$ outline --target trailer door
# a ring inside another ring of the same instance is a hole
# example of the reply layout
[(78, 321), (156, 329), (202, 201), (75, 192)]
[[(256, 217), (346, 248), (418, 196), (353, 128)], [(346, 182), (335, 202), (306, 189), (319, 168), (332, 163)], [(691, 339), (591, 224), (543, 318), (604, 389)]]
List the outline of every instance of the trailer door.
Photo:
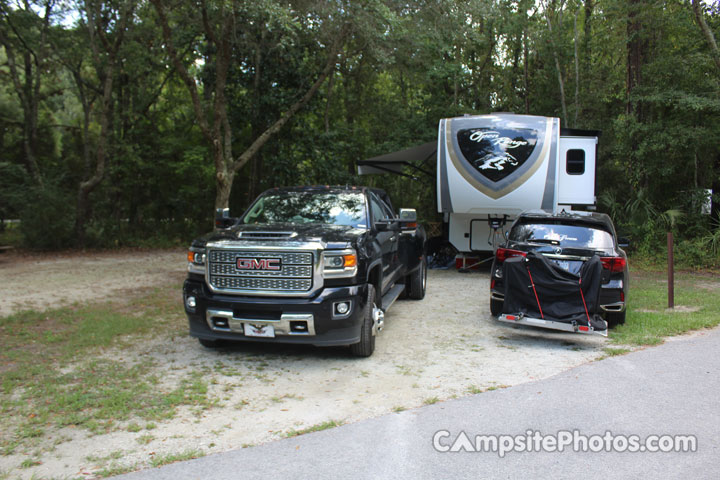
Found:
[(558, 205), (595, 205), (596, 201), (595, 196), (596, 166), (597, 137), (591, 137), (561, 136), (558, 163)]

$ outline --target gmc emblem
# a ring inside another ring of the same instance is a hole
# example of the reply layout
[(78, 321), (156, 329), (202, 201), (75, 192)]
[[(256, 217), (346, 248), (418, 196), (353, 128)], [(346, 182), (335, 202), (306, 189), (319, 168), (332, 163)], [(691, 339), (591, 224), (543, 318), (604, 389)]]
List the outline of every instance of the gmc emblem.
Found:
[(236, 268), (239, 270), (250, 270), (273, 271), (281, 271), (281, 258), (248, 258), (238, 257), (236, 260)]

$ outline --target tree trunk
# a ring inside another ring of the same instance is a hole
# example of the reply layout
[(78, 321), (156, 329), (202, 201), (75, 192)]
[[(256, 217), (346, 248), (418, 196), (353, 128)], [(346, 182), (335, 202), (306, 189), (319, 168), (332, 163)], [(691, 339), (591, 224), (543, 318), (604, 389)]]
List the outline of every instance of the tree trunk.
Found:
[[(129, 17), (133, 16), (134, 2), (129, 2), (119, 7), (115, 24), (111, 26), (111, 20), (105, 16), (107, 12), (101, 12), (99, 5), (87, 5), (88, 32), (90, 45), (93, 52), (94, 66), (102, 85), (102, 101), (100, 115), (100, 130), (95, 153), (95, 170), (92, 175), (81, 182), (78, 189), (75, 228), (75, 239), (77, 246), (81, 247), (85, 246), (85, 225), (89, 217), (90, 205), (89, 198), (91, 193), (102, 181), (105, 175), (105, 170), (113, 112), (113, 87), (117, 56), (123, 41)], [(114, 29), (114, 38), (111, 43), (106, 29)], [(100, 54), (100, 44), (102, 46), (104, 55)]]
[[(557, 73), (560, 95), (563, 119), (563, 123), (567, 125), (568, 119), (567, 110), (567, 106), (564, 81), (559, 58), (558, 48), (555, 39), (555, 35), (550, 16), (550, 10), (548, 4), (545, 2), (545, 17), (550, 37), (550, 41), (555, 65)], [(564, 1), (560, 2), (558, 20), (558, 27), (562, 28), (562, 12)]]
[[(43, 185), (42, 175), (37, 160), (36, 149), (38, 142), (38, 119), (39, 105), (42, 99), (41, 92), (42, 75), (46, 60), (44, 44), (31, 53), (25, 42), (15, 30), (23, 51), (21, 55), (22, 61), (22, 73), (18, 71), (15, 48), (2, 25), (0, 25), (0, 44), (4, 47), (7, 65), (15, 92), (19, 100), (23, 113), (23, 148), (25, 165), (35, 184), (39, 186)], [(45, 39), (46, 31), (49, 27), (50, 3), (46, 8), (41, 31), (41, 44)], [(11, 21), (6, 19), (7, 24)], [(26, 9), (30, 8), (26, 5)]]
[(574, 119), (573, 123), (573, 127), (577, 127), (578, 121), (578, 116), (580, 109), (580, 102), (579, 98), (580, 82), (579, 62), (578, 45), (578, 39), (577, 18), (580, 11), (579, 7), (575, 12), (573, 24), (574, 40), (574, 57), (575, 79)]
[(711, 54), (717, 68), (720, 72), (720, 49), (719, 49), (712, 31), (706, 23), (701, 5), (699, 0), (692, 0), (692, 8), (697, 22), (711, 50)]
[[(163, 40), (169, 56), (190, 94), (198, 125), (211, 147), (216, 170), (216, 191), (215, 208), (228, 208), (234, 175), (250, 161), (265, 144), (304, 106), (308, 103), (334, 68), (341, 47), (350, 31), (349, 24), (343, 25), (329, 50), (327, 63), (317, 79), (301, 98), (297, 101), (274, 123), (256, 138), (248, 148), (234, 160), (232, 152), (232, 131), (227, 114), (227, 101), (224, 90), (231, 58), (231, 42), (234, 37), (230, 32), (234, 24), (233, 13), (222, 11), (220, 32), (216, 31), (210, 23), (204, 1), (200, 3), (203, 27), (207, 41), (217, 49), (216, 64), (215, 86), (212, 111), (208, 112), (201, 101), (195, 80), (178, 54), (174, 44), (164, 5), (162, 0), (150, 0), (157, 12), (163, 35)], [(212, 114), (212, 127), (208, 121), (209, 114)]]
[(628, 6), (627, 37), (627, 59), (626, 92), (627, 97), (626, 104), (626, 112), (631, 115), (633, 112), (640, 121), (643, 113), (640, 102), (633, 104), (631, 97), (634, 89), (641, 84), (642, 76), (641, 68), (644, 60), (645, 46), (645, 42), (643, 38), (643, 27), (638, 17), (641, 12), (643, 0), (629, 0)]
[(711, 219), (715, 220), (714, 226), (716, 230), (720, 230), (720, 154), (718, 154), (715, 159), (714, 166), (714, 173), (711, 186), (712, 190), (711, 205)]

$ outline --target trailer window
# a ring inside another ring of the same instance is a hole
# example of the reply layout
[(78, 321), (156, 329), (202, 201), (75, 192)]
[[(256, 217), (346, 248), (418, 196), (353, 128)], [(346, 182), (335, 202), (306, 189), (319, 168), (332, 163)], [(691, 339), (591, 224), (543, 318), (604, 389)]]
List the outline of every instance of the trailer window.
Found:
[(567, 151), (566, 158), (566, 170), (567, 174), (572, 175), (581, 175), (585, 173), (585, 151), (581, 149), (571, 149)]

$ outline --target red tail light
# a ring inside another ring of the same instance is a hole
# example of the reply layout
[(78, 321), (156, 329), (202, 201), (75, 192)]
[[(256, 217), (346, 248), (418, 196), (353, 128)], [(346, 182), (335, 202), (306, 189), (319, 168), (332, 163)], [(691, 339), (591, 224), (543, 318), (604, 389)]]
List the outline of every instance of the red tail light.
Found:
[(626, 263), (626, 259), (622, 257), (601, 257), (601, 261), (605, 269), (609, 270), (614, 273), (621, 272), (625, 269)]
[(496, 259), (498, 262), (502, 262), (507, 259), (513, 257), (521, 256), (525, 257), (527, 254), (526, 252), (515, 250), (503, 248), (497, 248), (496, 253)]

